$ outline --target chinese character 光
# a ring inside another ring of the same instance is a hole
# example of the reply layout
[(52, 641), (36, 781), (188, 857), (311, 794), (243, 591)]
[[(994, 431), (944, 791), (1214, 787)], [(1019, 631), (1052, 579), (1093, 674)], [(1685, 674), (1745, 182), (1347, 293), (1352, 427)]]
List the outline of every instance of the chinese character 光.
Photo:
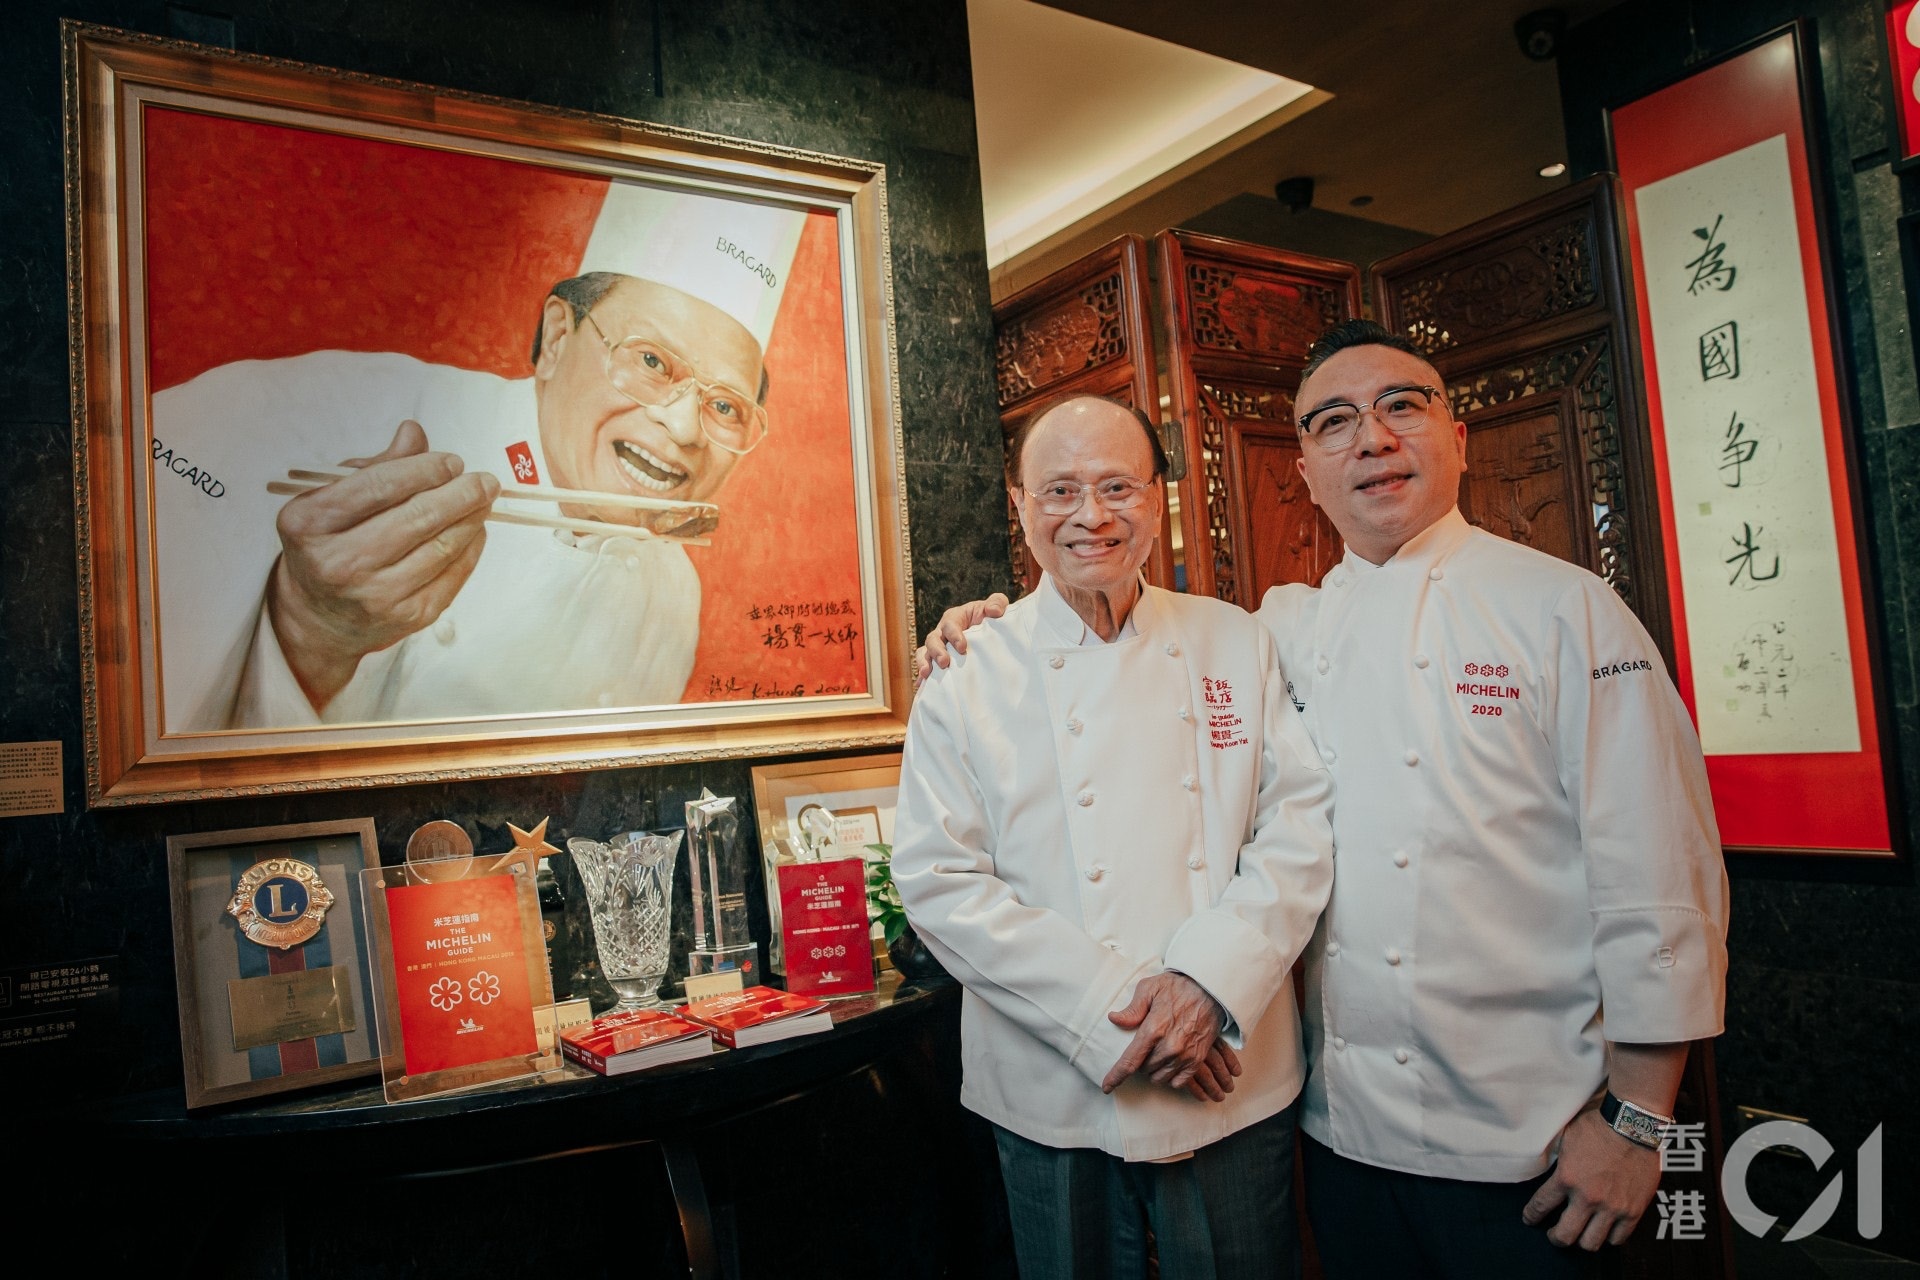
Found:
[(1659, 1218), (1656, 1239), (1696, 1240), (1705, 1239), (1706, 1215), (1706, 1192), (1698, 1190), (1660, 1190), (1655, 1198)]
[(1722, 219), (1718, 214), (1711, 228), (1695, 228), (1692, 234), (1707, 243), (1701, 254), (1684, 265), (1694, 273), (1687, 288), (1690, 295), (1697, 294), (1703, 287), (1725, 292), (1732, 287), (1738, 269), (1723, 262), (1726, 244), (1717, 238)]
[(1773, 580), (1779, 576), (1780, 568), (1778, 554), (1773, 555), (1770, 572), (1761, 575), (1757, 570), (1758, 558), (1762, 553), (1757, 543), (1758, 535), (1764, 532), (1764, 526), (1754, 527), (1748, 522), (1743, 522), (1743, 534), (1730, 536), (1736, 547), (1735, 553), (1723, 562), (1734, 567), (1728, 585), (1735, 584), (1743, 572), (1755, 583)]

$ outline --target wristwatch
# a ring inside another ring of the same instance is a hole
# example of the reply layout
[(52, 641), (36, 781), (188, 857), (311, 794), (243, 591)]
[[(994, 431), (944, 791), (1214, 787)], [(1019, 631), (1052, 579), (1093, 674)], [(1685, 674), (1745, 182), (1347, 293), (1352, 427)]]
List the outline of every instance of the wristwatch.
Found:
[(1659, 1115), (1616, 1097), (1609, 1088), (1604, 1094), (1599, 1110), (1602, 1120), (1618, 1134), (1637, 1145), (1656, 1150), (1661, 1147), (1664, 1131), (1675, 1122), (1672, 1117)]

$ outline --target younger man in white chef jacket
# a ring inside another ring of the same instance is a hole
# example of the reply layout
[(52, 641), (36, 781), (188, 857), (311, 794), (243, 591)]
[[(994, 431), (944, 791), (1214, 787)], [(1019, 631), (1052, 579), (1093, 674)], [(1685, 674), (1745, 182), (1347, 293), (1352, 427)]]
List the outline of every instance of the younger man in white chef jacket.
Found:
[(1291, 1189), (1295, 1107), (1304, 1067), (1288, 972), (1310, 936), (1332, 881), (1328, 776), (1273, 670), (1272, 642), (1254, 618), (1226, 604), (1143, 587), (1139, 575), (1160, 525), (1165, 459), (1144, 417), (1112, 400), (1082, 395), (1040, 411), (1014, 442), (1008, 480), (1030, 548), (1047, 575), (1033, 594), (974, 636), (970, 655), (921, 690), (907, 734), (892, 867), (910, 920), (963, 986), (964, 1104), (994, 1123), (1022, 1277), (1144, 1275), (1146, 1225), (1152, 1226), (1163, 1274), (1262, 1277), (1287, 1274), (1295, 1252)]
[[(1590, 572), (1468, 526), (1456, 507), (1467, 429), (1451, 415), (1440, 376), (1415, 347), (1366, 320), (1330, 329), (1315, 346), (1296, 397), (1303, 478), (1346, 542), (1346, 554), (1318, 590), (1297, 583), (1270, 590), (1258, 614), (1277, 642), (1286, 682), (1336, 782), (1337, 885), (1307, 958), (1306, 1024), (1312, 1065), (1303, 1101), (1308, 1207), (1325, 1273), (1331, 1278), (1579, 1274), (1586, 1252), (1629, 1236), (1657, 1189), (1659, 1123), (1671, 1114), (1688, 1043), (1723, 1029), (1727, 887), (1698, 739), (1651, 640), (1616, 595)], [(942, 662), (938, 638), (964, 653), (959, 628), (1000, 605), (952, 610), (927, 649)]]
[(1653, 1197), (1659, 1175), (1658, 1128), (1671, 1114), (1689, 1042), (1723, 1029), (1727, 887), (1698, 738), (1651, 639), (1614, 592), (1588, 571), (1467, 525), (1456, 506), (1467, 442), (1434, 369), (1409, 343), (1366, 321), (1335, 327), (1314, 346), (1296, 398), (1303, 477), (1346, 541), (1346, 554), (1317, 590), (1294, 584), (1270, 591), (1259, 614), (1279, 642), (1282, 667), (1337, 786), (1338, 883), (1308, 959), (1307, 1018), (1313, 1067), (1304, 1102), (1309, 1210), (1328, 1276), (1553, 1275), (1579, 1272), (1583, 1250), (1625, 1240)]

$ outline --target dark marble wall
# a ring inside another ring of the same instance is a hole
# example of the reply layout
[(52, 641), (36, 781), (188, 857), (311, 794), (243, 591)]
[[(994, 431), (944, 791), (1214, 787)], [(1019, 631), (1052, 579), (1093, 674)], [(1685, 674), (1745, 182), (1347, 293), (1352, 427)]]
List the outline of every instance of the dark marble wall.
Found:
[[(1915, 679), (1915, 624), (1920, 618), (1904, 580), (1920, 573), (1914, 474), (1920, 462), (1920, 403), (1897, 220), (1920, 207), (1920, 184), (1890, 169), (1884, 5), (1872, 0), (1781, 0), (1675, 5), (1662, 0), (1633, 0), (1571, 31), (1561, 46), (1560, 72), (1571, 165), (1576, 179), (1608, 167), (1602, 112), (1677, 79), (1693, 61), (1725, 52), (1797, 18), (1810, 19), (1819, 89), (1813, 133), (1825, 157), (1831, 264), (1841, 301), (1872, 563), (1875, 568), (1909, 842), (1920, 828), (1920, 692)], [(1907, 1210), (1920, 1202), (1920, 1115), (1910, 1054), (1920, 1039), (1920, 898), (1909, 868), (1785, 864), (1754, 859), (1734, 863), (1727, 1029), (1717, 1048), (1728, 1138), (1739, 1130), (1735, 1107), (1750, 1106), (1809, 1119), (1842, 1154), (1817, 1174), (1808, 1163), (1768, 1155), (1755, 1165), (1754, 1185), (1762, 1208), (1792, 1221), (1842, 1165), (1847, 1169), (1848, 1191), (1824, 1234), (1855, 1240), (1853, 1150), (1884, 1123), (1886, 1231), (1870, 1246), (1920, 1259), (1920, 1225)]]
[[(115, 955), (123, 978), (117, 1018), (81, 1073), (33, 1074), (35, 1092), (53, 1103), (87, 1090), (119, 1093), (177, 1085), (180, 1078), (164, 847), (166, 834), (373, 814), (389, 862), (418, 823), (441, 815), (464, 819), (484, 850), (509, 847), (505, 824), (553, 819), (549, 839), (680, 824), (681, 804), (706, 786), (752, 805), (748, 762), (604, 771), (480, 784), (433, 785), (88, 813), (84, 807), (65, 298), (58, 18), (69, 17), (154, 34), (222, 40), (250, 52), (881, 161), (887, 165), (916, 603), (921, 612), (1011, 586), (1002, 519), (999, 441), (990, 364), (990, 322), (965, 8), (961, 0), (900, 4), (816, 0), (201, 0), (211, 18), (147, 0), (18, 0), (8, 7), (0, 62), (8, 103), (0, 118), (0, 380), (0, 528), (0, 742), (57, 739), (64, 743), (66, 814), (0, 820), (0, 967)], [(17, 1079), (29, 1063), (0, 1048), (0, 1071)]]

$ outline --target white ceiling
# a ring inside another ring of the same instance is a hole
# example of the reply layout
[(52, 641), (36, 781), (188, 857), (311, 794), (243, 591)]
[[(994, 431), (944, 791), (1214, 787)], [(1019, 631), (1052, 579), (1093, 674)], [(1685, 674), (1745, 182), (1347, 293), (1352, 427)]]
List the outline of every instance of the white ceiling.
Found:
[(967, 0), (990, 266), (997, 266), (1086, 218), (1136, 203), (1217, 154), (1225, 142), (1237, 147), (1326, 99), (1305, 84), (1206, 53), (1024, 0)]
[[(1049, 0), (969, 0), (983, 189), (997, 298), (1127, 230), (1151, 235), (1247, 192), (1271, 199), (1275, 181), (1297, 175), (1315, 179), (1314, 207), (1433, 235), (1451, 231), (1564, 185), (1566, 178), (1541, 179), (1539, 168), (1566, 156), (1555, 64), (1524, 57), (1513, 24), (1542, 0), (1348, 0)], [(1207, 104), (1253, 103), (1250, 86), (1266, 82), (1274, 104), (1286, 82), (1314, 88), (1252, 123), (1223, 110), (1205, 123)], [(1574, 23), (1608, 7), (1615, 0), (1568, 0), (1559, 6)], [(1130, 169), (1116, 169), (1115, 153), (1134, 157)], [(1032, 214), (1053, 204), (1052, 222)]]

